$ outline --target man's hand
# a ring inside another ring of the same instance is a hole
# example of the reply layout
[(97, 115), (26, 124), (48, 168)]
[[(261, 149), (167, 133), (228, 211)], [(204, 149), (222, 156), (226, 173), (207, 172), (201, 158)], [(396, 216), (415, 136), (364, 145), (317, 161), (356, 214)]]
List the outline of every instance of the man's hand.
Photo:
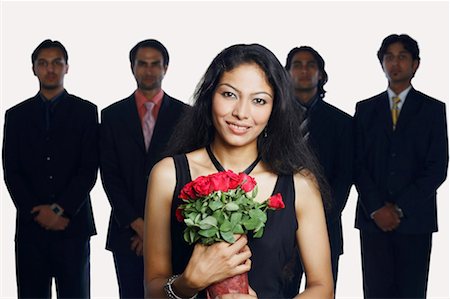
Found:
[(373, 219), (377, 225), (382, 231), (386, 232), (391, 231), (397, 228), (400, 223), (400, 218), (397, 211), (395, 207), (392, 203), (386, 203), (384, 207), (381, 208), (374, 212), (373, 217)]
[(50, 207), (50, 205), (41, 205), (33, 207), (30, 213), (37, 213), (34, 219), (37, 222), (44, 228), (48, 230), (64, 230), (69, 223), (69, 219), (61, 216), (56, 215)]
[(138, 237), (142, 240), (143, 240), (144, 236), (144, 220), (140, 217), (138, 218), (132, 222), (131, 222), (130, 226), (136, 233)]
[(136, 235), (131, 238), (131, 244), (130, 249), (135, 252), (137, 256), (142, 256), (143, 254), (143, 240), (141, 239)]

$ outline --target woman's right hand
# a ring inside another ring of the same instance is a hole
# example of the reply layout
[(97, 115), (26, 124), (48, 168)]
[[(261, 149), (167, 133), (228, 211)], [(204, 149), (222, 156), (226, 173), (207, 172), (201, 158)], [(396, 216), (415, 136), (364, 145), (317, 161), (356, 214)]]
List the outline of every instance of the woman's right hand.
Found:
[(249, 271), (251, 267), (251, 252), (247, 244), (248, 241), (246, 235), (239, 235), (237, 241), (232, 244), (224, 242), (219, 242), (209, 246), (196, 244), (189, 262), (183, 274), (184, 277), (191, 287), (196, 289), (201, 290), (214, 283), (233, 276), (244, 273)]

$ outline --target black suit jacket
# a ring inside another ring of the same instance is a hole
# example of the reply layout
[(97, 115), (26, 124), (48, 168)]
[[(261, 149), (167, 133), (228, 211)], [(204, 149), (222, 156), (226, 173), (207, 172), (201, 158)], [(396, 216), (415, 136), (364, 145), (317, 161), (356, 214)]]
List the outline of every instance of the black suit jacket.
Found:
[(319, 97), (316, 103), (309, 109), (308, 116), (309, 142), (321, 165), (326, 178), (330, 186), (332, 198), (331, 206), (326, 212), (327, 223), (330, 242), (333, 253), (342, 254), (343, 250), (343, 244), (341, 214), (346, 204), (352, 183), (353, 145), (352, 122), (352, 117), (344, 112), (324, 101)]
[[(33, 237), (40, 238), (44, 235), (67, 236), (90, 236), (95, 234), (95, 229), (89, 193), (95, 184), (98, 168), (98, 123), (97, 108), (94, 104), (69, 94), (65, 90), (63, 96), (55, 106), (50, 129), (46, 129), (45, 113), (42, 100), (39, 94), (7, 110), (5, 117), (3, 148), (3, 164), (5, 181), (17, 210), (16, 240), (25, 237)], [(70, 218), (70, 222), (67, 228), (62, 232), (47, 231), (34, 221), (30, 211), (34, 206), (54, 203), (58, 203)]]
[(395, 130), (393, 130), (387, 91), (364, 101), (357, 103), (355, 115), (356, 144), (355, 183), (359, 194), (358, 199), (356, 222), (356, 228), (367, 231), (381, 231), (370, 217), (371, 213), (383, 206), (385, 202), (396, 203), (403, 211), (404, 217), (396, 231), (400, 233), (429, 233), (437, 230), (436, 191), (446, 178), (448, 162), (448, 143), (445, 104), (422, 93), (412, 88), (408, 94), (401, 110)]
[(113, 104), (103, 110), (101, 114), (100, 148), (101, 152), (101, 175), (104, 189), (112, 207), (107, 240), (107, 249), (121, 253), (130, 252), (130, 238), (134, 235), (134, 231), (129, 227), (130, 223), (139, 217), (143, 218), (148, 178), (150, 172), (153, 166), (164, 157), (163, 155), (175, 126), (184, 112), (190, 106), (165, 94), (164, 95), (155, 125), (148, 152), (146, 152), (142, 128), (135, 101), (134, 95)]

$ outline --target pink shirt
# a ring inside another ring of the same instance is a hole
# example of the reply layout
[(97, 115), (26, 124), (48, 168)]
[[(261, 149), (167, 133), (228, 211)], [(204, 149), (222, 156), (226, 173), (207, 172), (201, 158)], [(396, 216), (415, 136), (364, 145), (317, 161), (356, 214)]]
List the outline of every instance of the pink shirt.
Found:
[(153, 102), (155, 105), (153, 109), (152, 108), (152, 113), (155, 120), (156, 120), (162, 103), (162, 99), (164, 95), (162, 88), (152, 99), (148, 100), (141, 90), (137, 89), (134, 94), (136, 103), (136, 105), (141, 123), (142, 125), (142, 122), (143, 118), (147, 111), (145, 104), (147, 102)]

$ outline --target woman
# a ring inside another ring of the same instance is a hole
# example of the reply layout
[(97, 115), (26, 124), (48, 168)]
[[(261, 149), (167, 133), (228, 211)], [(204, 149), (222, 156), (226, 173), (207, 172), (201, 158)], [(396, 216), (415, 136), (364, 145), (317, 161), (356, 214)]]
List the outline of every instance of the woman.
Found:
[[(146, 297), (191, 298), (211, 284), (248, 271), (250, 286), (257, 292), (241, 296), (279, 297), (292, 297), (299, 293), (290, 291), (297, 285), (298, 275), (290, 272), (299, 265), (295, 257), (299, 250), (307, 278), (306, 289), (297, 298), (333, 298), (333, 292), (328, 239), (320, 191), (321, 179), (315, 160), (301, 137), (300, 126), (302, 118), (296, 108), (289, 77), (273, 53), (263, 46), (253, 45), (234, 45), (222, 51), (211, 63), (197, 89), (192, 111), (180, 124), (177, 136), (173, 139), (176, 156), (164, 159), (153, 168), (149, 181), (145, 220), (144, 256), (145, 268)], [(221, 242), (210, 246), (196, 245), (192, 248), (183, 241), (182, 232), (184, 226), (175, 220), (175, 209), (180, 202), (178, 196), (182, 187), (192, 179), (215, 172), (221, 167), (238, 172), (244, 171), (254, 177), (258, 185), (258, 201), (264, 201), (273, 194), (280, 192), (286, 205), (285, 209), (269, 214), (263, 237), (258, 239), (242, 236), (233, 244)]]

